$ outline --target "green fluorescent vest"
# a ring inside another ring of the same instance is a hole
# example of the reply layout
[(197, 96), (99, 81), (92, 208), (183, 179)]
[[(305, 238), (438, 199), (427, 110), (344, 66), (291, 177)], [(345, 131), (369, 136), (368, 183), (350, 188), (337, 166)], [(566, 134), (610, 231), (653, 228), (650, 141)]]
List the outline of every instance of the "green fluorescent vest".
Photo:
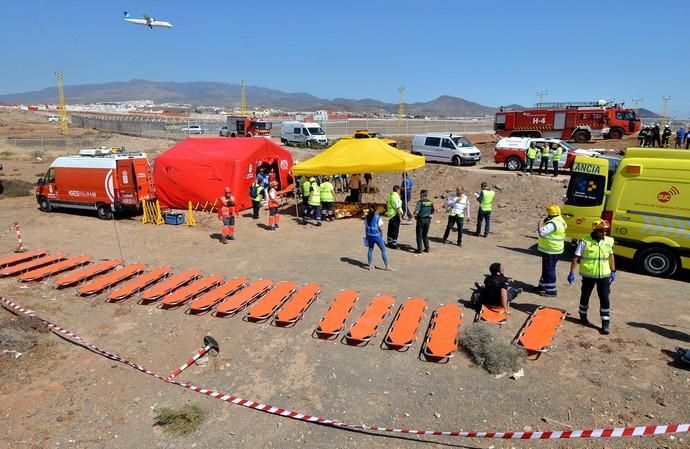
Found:
[(580, 275), (584, 277), (593, 278), (608, 278), (611, 273), (610, 266), (608, 260), (613, 251), (614, 241), (611, 237), (604, 237), (603, 241), (599, 243), (594, 240), (591, 235), (587, 235), (581, 240), (585, 242), (585, 247), (580, 258)]
[(551, 222), (555, 225), (556, 230), (550, 234), (544, 237), (540, 236), (538, 238), (538, 250), (543, 253), (548, 254), (562, 254), (564, 250), (564, 241), (565, 243), (567, 225), (563, 218), (559, 215), (550, 219), (547, 223)]
[(492, 211), (492, 203), (495, 196), (495, 191), (491, 190), (483, 190), (482, 192), (483, 196), (479, 206), (482, 211), (487, 212)]

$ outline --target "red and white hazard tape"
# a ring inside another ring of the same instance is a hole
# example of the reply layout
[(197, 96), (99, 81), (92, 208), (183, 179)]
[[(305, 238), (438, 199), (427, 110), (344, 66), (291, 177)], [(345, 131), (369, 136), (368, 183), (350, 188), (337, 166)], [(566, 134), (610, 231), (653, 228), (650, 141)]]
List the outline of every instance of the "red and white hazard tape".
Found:
[(523, 440), (543, 440), (593, 438), (606, 438), (659, 435), (681, 433), (686, 433), (690, 431), (690, 424), (671, 424), (665, 425), (562, 431), (496, 432), (416, 430), (405, 428), (396, 428), (373, 426), (362, 424), (353, 424), (317, 417), (248, 400), (216, 391), (195, 386), (191, 384), (178, 382), (170, 377), (164, 377), (147, 369), (120, 356), (109, 352), (87, 342), (77, 335), (37, 316), (33, 311), (25, 308), (1, 296), (0, 305), (14, 313), (20, 313), (37, 318), (48, 326), (50, 330), (62, 337), (107, 358), (127, 365), (139, 371), (152, 376), (160, 380), (230, 403), (272, 414), (308, 422), (340, 428), (378, 432), (420, 435)]

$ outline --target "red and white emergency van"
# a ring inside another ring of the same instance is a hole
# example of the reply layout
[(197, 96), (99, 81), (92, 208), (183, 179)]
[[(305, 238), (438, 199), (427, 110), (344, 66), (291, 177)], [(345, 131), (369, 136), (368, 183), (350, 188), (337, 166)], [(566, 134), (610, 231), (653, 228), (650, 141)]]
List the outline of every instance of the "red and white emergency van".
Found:
[[(559, 162), (559, 169), (570, 169), (577, 155), (595, 157), (608, 150), (591, 149), (579, 149), (564, 141), (559, 139), (511, 137), (500, 139), (495, 147), (494, 156), (494, 162), (498, 164), (504, 164), (507, 169), (511, 171), (521, 170), (525, 166), (527, 148), (534, 142), (539, 146), (548, 145), (555, 149), (556, 146), (560, 146), (562, 151), (561, 159)], [(538, 166), (541, 160), (540, 152), (538, 150), (535, 164)]]
[(119, 149), (103, 148), (80, 150), (77, 156), (58, 157), (51, 165), (43, 178), (39, 178), (35, 191), (36, 199), (41, 210), (47, 212), (55, 208), (67, 208), (95, 210), (99, 218), (111, 219), (116, 212), (139, 209), (141, 201), (152, 199), (155, 195), (151, 168), (145, 153), (125, 153)]

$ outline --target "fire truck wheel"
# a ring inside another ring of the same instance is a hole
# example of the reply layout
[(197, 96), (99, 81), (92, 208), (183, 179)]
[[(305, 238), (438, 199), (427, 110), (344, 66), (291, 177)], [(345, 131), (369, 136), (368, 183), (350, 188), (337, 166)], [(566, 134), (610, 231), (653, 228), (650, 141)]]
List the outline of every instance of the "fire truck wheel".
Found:
[(253, 136), (251, 132), (247, 132), (249, 133), (246, 133), (246, 137), (251, 137)]
[(236, 133), (234, 132), (233, 131), (230, 135), (230, 137), (234, 138), (235, 136), (236, 138)]
[(100, 219), (109, 220), (113, 218), (111, 207), (107, 205), (100, 202), (97, 206), (97, 214)]
[(623, 134), (622, 130), (616, 128), (611, 130), (610, 131), (608, 135), (609, 138), (612, 139), (622, 139), (623, 135)]
[(582, 131), (577, 131), (573, 136), (574, 141), (577, 143), (584, 143), (589, 142), (590, 138), (589, 134), (585, 131), (580, 130)]
[(637, 257), (638, 265), (641, 271), (648, 275), (660, 277), (670, 277), (677, 271), (678, 265), (678, 260), (672, 252), (666, 248), (661, 246), (653, 246), (642, 250)]
[(456, 156), (453, 156), (452, 161), (453, 162), (451, 162), (453, 166), (459, 166), (461, 164), (461, 160), (460, 157)]
[(49, 212), (52, 210), (52, 206), (50, 202), (47, 198), (42, 197), (39, 201), (39, 209), (44, 212)]
[(505, 163), (506, 167), (509, 171), (517, 171), (521, 169), (522, 167), (522, 163), (520, 159), (516, 157), (509, 157), (506, 161)]

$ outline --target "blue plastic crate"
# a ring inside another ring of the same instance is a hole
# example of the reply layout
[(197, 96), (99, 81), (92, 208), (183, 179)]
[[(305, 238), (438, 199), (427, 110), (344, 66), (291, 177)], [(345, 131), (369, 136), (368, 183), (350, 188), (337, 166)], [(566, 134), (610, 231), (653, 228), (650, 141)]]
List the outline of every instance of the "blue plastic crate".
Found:
[(184, 224), (184, 214), (178, 213), (165, 213), (164, 216), (165, 223), (171, 225), (179, 225)]

